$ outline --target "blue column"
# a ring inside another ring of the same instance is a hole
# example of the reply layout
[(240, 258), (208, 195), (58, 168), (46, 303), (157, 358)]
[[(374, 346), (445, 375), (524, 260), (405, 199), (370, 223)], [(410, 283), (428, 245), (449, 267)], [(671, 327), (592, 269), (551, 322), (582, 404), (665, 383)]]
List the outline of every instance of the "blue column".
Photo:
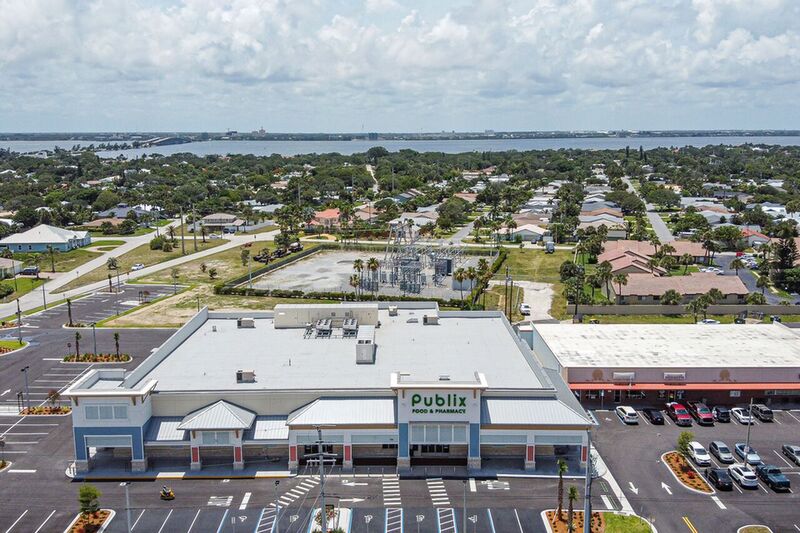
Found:
[(408, 423), (400, 423), (398, 427), (399, 435), (398, 453), (398, 457), (409, 457), (409, 446)]
[(480, 423), (470, 423), (469, 442), (469, 457), (480, 458)]

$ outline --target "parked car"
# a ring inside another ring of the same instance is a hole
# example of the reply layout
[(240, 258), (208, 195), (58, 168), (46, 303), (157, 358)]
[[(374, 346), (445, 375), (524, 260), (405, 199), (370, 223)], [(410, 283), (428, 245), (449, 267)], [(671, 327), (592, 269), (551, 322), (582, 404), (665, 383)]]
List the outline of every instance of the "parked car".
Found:
[(689, 450), (689, 455), (695, 463), (699, 466), (711, 466), (711, 458), (706, 450), (699, 442), (695, 441), (691, 441), (688, 446)]
[(640, 411), (644, 416), (646, 418), (654, 425), (664, 425), (664, 419), (662, 414), (660, 410), (653, 408), (645, 408)]
[(220, 239), (221, 237), (221, 235), (216, 233), (213, 233), (209, 235), (209, 239), (215, 240), (216, 239)]
[(737, 482), (742, 488), (757, 489), (758, 487), (758, 479), (755, 473), (741, 465), (733, 465), (728, 467), (728, 472), (731, 478)]
[(730, 422), (730, 411), (727, 407), (721, 406), (715, 406), (712, 410), (712, 416), (716, 422), (726, 423)]
[(707, 325), (720, 324), (720, 321), (714, 319), (710, 319), (706, 318), (696, 322), (698, 323), (696, 324), (705, 324)]
[(145, 268), (145, 265), (141, 263), (136, 263), (131, 267), (131, 271), (137, 271)]
[(709, 452), (717, 458), (721, 463), (726, 464), (731, 464), (735, 462), (734, 457), (730, 449), (724, 442), (720, 441), (712, 441), (709, 446)]
[(754, 404), (752, 407), (752, 413), (755, 417), (764, 422), (772, 422), (774, 419), (774, 413), (770, 408), (763, 404)]
[(37, 266), (28, 266), (24, 268), (23, 268), (20, 273), (22, 275), (36, 275), (40, 272), (40, 268)]
[(775, 491), (789, 491), (791, 487), (789, 479), (784, 475), (778, 467), (771, 465), (762, 465), (757, 466), (755, 471), (758, 478), (762, 480), (768, 487)]
[(626, 424), (638, 424), (639, 420), (638, 414), (632, 407), (628, 406), (618, 406), (615, 410), (618, 417)]
[(677, 426), (692, 426), (692, 418), (687, 409), (682, 404), (675, 402), (668, 402), (665, 410), (667, 414), (674, 422)]
[(546, 242), (545, 245), (545, 252), (546, 254), (550, 254), (555, 253), (555, 244), (552, 242)]
[(725, 491), (732, 490), (733, 484), (731, 477), (725, 469), (713, 468), (707, 468), (705, 471), (705, 476), (707, 479), (716, 489)]
[(751, 416), (745, 408), (735, 407), (730, 410), (732, 417), (738, 422), (744, 425), (750, 425), (754, 423), (754, 417)]
[(531, 307), (529, 304), (525, 303), (521, 303), (519, 307), (519, 311), (521, 315), (526, 316), (530, 315), (531, 313)]
[(710, 409), (702, 402), (688, 402), (687, 408), (690, 413), (700, 425), (714, 425), (714, 419)]
[(782, 453), (792, 461), (800, 467), (800, 446), (794, 445), (784, 444), (782, 447)]
[(736, 454), (747, 464), (752, 466), (756, 466), (762, 464), (764, 464), (756, 450), (751, 446), (747, 447), (746, 443), (736, 443), (734, 447)]
[(290, 252), (298, 252), (303, 250), (303, 246), (301, 242), (297, 241), (290, 244), (289, 244), (288, 248)]

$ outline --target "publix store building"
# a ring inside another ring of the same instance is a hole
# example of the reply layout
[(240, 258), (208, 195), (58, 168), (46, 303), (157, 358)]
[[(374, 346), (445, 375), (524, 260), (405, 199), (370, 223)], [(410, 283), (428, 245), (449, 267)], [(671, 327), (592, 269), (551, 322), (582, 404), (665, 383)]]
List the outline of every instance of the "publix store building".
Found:
[(321, 429), (325, 448), (344, 469), (363, 466), (396, 466), (401, 473), (418, 466), (447, 465), (466, 467), (471, 471), (490, 470), (551, 471), (558, 458), (565, 458), (573, 469), (586, 466), (587, 434), (593, 423), (555, 369), (544, 368), (500, 312), (442, 312), (432, 303), (397, 304), (351, 303), (338, 305), (279, 305), (271, 312), (213, 313), (203, 309), (135, 369), (92, 369), (63, 394), (72, 401), (76, 465), (79, 471), (127, 468), (137, 471), (163, 468), (201, 470), (215, 468), (296, 470), (311, 461)]

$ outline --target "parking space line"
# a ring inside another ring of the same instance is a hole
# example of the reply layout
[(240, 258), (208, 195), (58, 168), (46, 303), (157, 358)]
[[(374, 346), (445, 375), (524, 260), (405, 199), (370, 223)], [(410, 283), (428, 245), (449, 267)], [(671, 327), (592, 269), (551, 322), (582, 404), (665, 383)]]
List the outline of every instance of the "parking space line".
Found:
[(224, 527), (226, 518), (227, 518), (230, 509), (226, 509), (222, 517), (218, 527), (216, 531), (218, 532), (216, 533), (220, 533)]
[(57, 510), (53, 510), (34, 532), (35, 533), (39, 533), (45, 525), (55, 513), (56, 511)]
[(716, 495), (712, 495), (711, 498), (716, 504), (720, 509), (724, 510), (727, 508), (726, 507)]
[(786, 414), (795, 420), (795, 421), (800, 422), (800, 419), (799, 419), (792, 414), (788, 410), (783, 412)]
[(514, 510), (515, 517), (519, 528), (520, 533), (524, 533), (524, 531), (522, 527), (521, 521), (516, 508)]
[(672, 423), (669, 418), (670, 417), (665, 416), (663, 417), (665, 424), (670, 425), (672, 425)]
[(732, 484), (732, 485), (736, 490), (740, 492), (740, 494), (743, 494), (743, 492), (741, 488), (739, 487), (738, 483), (734, 481)]
[(161, 527), (158, 531), (158, 533), (162, 533), (162, 532), (173, 512), (173, 509), (170, 509), (168, 514), (161, 526)]
[(493, 521), (491, 510), (487, 508), (487, 512), (488, 522), (491, 529), (492, 533), (496, 533), (495, 527)]
[(246, 492), (243, 497), (242, 501), (239, 507), (239, 510), (244, 510), (246, 509), (252, 494), (250, 493), (252, 492)]
[(5, 533), (9, 533), (16, 525), (28, 512), (27, 508), (17, 519), (14, 523), (12, 523), (10, 527), (7, 529)]
[(198, 509), (196, 514), (193, 519), (187, 531), (187, 533), (190, 533), (201, 511), (201, 509)]
[(131, 530), (135, 529), (136, 526), (139, 522), (146, 510), (144, 509), (143, 509), (135, 521), (131, 528)]
[(776, 450), (772, 450), (779, 458), (791, 468), (794, 468), (794, 465), (790, 463), (784, 458), (782, 454), (778, 453)]

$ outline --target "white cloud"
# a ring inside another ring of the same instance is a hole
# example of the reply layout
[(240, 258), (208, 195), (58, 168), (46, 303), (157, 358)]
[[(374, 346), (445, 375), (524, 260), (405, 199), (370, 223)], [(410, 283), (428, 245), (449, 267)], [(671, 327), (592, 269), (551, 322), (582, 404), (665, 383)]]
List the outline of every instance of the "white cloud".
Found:
[[(800, 2), (789, 0), (671, 0), (657, 3), (641, 0), (453, 0), (415, 4), (414, 10), (395, 0), (353, 0), (353, 4), (275, 0), (174, 0), (164, 4), (149, 0), (81, 3), (64, 0), (5, 0), (0, 19), (0, 100), (16, 102), (0, 109), (2, 129), (127, 129), (210, 129), (234, 126), (236, 121), (256, 120), (281, 130), (316, 129), (356, 130), (366, 120), (370, 129), (512, 128), (655, 127), (675, 119), (677, 109), (696, 120), (718, 121), (720, 110), (751, 106), (749, 115), (783, 124), (799, 117), (774, 109), (792, 108), (800, 83)], [(635, 124), (619, 111), (622, 101), (626, 110), (647, 110), (634, 114)]]

